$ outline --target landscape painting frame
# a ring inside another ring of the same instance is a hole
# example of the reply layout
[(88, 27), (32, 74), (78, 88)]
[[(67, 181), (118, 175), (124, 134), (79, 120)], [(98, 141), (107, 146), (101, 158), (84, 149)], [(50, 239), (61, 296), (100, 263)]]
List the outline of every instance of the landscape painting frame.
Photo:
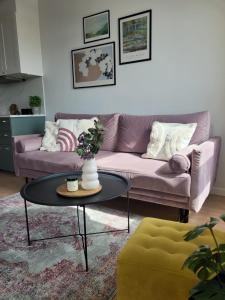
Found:
[(116, 72), (115, 49), (115, 42), (110, 42), (108, 43), (100, 44), (92, 46), (76, 49), (71, 50), (72, 67), (73, 85), (73, 89), (83, 88), (96, 87), (107, 86), (116, 84)]
[(123, 64), (134, 63), (144, 61), (151, 60), (151, 46), (152, 24), (152, 10), (147, 10), (145, 11), (126, 16), (118, 19), (119, 44), (119, 65)]
[(84, 44), (105, 39), (110, 38), (110, 11), (106, 10), (101, 12), (84, 17), (83, 18), (83, 34)]

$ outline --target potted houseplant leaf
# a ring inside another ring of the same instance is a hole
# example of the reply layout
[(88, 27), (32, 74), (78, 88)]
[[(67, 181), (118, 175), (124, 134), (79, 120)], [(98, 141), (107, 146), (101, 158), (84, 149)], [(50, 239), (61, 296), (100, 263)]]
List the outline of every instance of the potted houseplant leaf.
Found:
[(34, 115), (35, 114), (40, 114), (40, 109), (42, 101), (41, 97), (37, 96), (30, 96), (29, 99), (29, 104), (32, 109)]
[(207, 230), (209, 230), (213, 241), (216, 247), (211, 248), (207, 245), (200, 245), (198, 249), (191, 254), (185, 261), (182, 268), (186, 267), (195, 273), (200, 281), (196, 286), (191, 289), (190, 294), (190, 300), (220, 300), (225, 299), (225, 243), (219, 244), (213, 229), (218, 223), (221, 219), (225, 223), (225, 215), (221, 215), (220, 219), (211, 217), (209, 221), (202, 225), (196, 227), (192, 230), (186, 233), (184, 237), (184, 241), (190, 241), (196, 238), (200, 235)]
[(75, 151), (83, 160), (84, 158), (84, 163), (82, 169), (82, 179), (81, 184), (82, 188), (88, 190), (97, 188), (99, 185), (96, 162), (95, 160), (95, 156), (98, 152), (103, 142), (104, 129), (102, 124), (98, 121), (94, 120), (94, 126), (93, 128), (89, 128), (87, 132), (83, 132), (79, 135), (78, 140), (78, 145)]

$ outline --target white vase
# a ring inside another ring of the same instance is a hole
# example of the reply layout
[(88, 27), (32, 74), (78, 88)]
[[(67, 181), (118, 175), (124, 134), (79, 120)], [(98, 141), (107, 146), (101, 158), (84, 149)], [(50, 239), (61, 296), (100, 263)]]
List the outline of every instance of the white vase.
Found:
[(40, 114), (40, 107), (32, 107), (32, 111), (34, 115)]
[(91, 159), (88, 159), (84, 160), (84, 163), (82, 169), (82, 178), (81, 185), (83, 189), (88, 190), (94, 189), (98, 187), (99, 185), (99, 183), (97, 169), (95, 158)]

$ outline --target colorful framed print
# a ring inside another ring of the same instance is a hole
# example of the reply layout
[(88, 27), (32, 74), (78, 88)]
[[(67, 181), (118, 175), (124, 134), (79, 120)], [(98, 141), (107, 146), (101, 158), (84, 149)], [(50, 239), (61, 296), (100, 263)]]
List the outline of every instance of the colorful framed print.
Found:
[(115, 42), (110, 42), (112, 43), (107, 43), (88, 47), (79, 49), (75, 49), (71, 51), (72, 59), (73, 88), (82, 88), (103, 86), (114, 85), (116, 84), (115, 59)]
[(151, 60), (151, 43), (152, 21), (151, 23), (152, 15), (152, 10), (148, 10), (142, 12), (124, 17), (118, 19), (119, 35), (119, 64), (133, 63), (142, 61)]
[(110, 38), (110, 12), (111, 11), (107, 10), (102, 12), (88, 16), (83, 18), (83, 31), (84, 43), (88, 43), (99, 40)]

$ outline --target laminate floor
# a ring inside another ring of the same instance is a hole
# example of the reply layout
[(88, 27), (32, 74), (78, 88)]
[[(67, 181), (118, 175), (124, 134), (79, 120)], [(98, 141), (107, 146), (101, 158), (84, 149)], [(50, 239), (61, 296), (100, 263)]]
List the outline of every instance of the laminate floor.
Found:
[(16, 177), (13, 173), (0, 171), (0, 198), (13, 194), (18, 192), (25, 183), (25, 179), (20, 177)]

